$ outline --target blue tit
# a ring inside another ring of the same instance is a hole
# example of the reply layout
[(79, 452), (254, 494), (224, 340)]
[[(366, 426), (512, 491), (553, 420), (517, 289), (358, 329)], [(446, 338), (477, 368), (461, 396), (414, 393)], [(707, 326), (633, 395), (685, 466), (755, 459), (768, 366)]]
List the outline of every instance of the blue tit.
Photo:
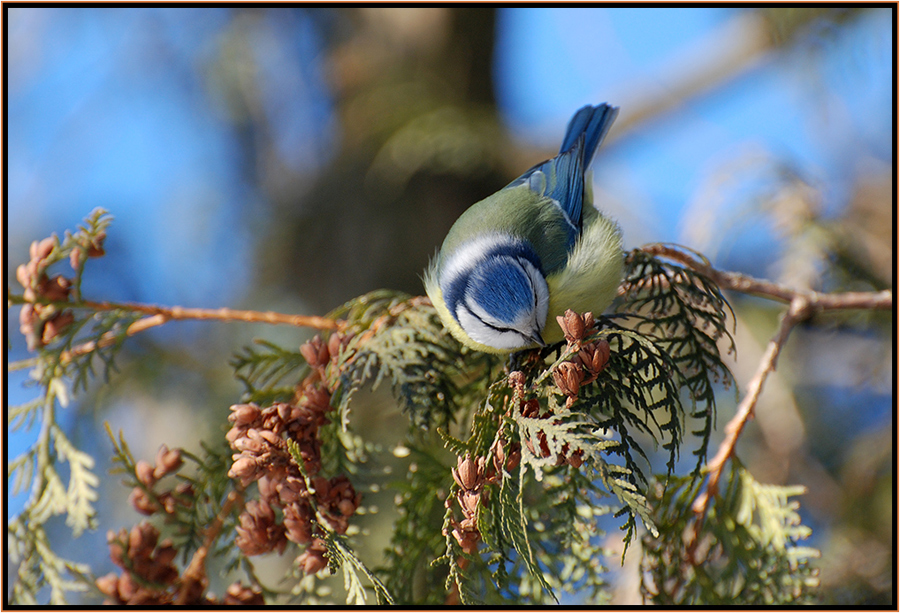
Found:
[(579, 109), (569, 122), (558, 156), (532, 167), (504, 188), (467, 209), (452, 226), (439, 252), (429, 265), (424, 278), (426, 291), (446, 328), (463, 344), (484, 352), (502, 354), (563, 340), (563, 334), (555, 318), (566, 311), (601, 313), (612, 303), (623, 275), (623, 255), (621, 233), (616, 223), (599, 213), (593, 206), (591, 184), (584, 174), (620, 109), (603, 104)]

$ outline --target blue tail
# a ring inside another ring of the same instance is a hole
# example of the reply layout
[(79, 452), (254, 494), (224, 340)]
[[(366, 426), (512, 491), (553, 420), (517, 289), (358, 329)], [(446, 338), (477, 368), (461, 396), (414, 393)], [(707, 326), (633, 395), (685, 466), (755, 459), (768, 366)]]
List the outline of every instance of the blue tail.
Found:
[(608, 132), (618, 113), (619, 109), (604, 103), (595, 107), (586, 106), (577, 111), (569, 122), (560, 152), (556, 157), (534, 166), (507, 187), (513, 187), (527, 182), (532, 190), (555, 201), (564, 214), (569, 228), (567, 246), (570, 250), (574, 246), (582, 226), (582, 210), (584, 190), (584, 172), (589, 165), (597, 149)]
[(607, 134), (620, 109), (604, 103), (595, 107), (586, 106), (577, 111), (568, 124), (565, 136), (560, 149), (561, 154), (565, 153), (574, 147), (579, 136), (585, 134), (583, 165), (584, 169), (589, 166), (595, 152)]
[(544, 164), (554, 165), (556, 183), (547, 191), (549, 196), (558, 202), (574, 230), (574, 234), (569, 237), (570, 249), (581, 230), (584, 183), (584, 173), (592, 161), (595, 152), (608, 132), (618, 113), (619, 109), (604, 103), (595, 107), (586, 106), (577, 111), (569, 122), (559, 155)]

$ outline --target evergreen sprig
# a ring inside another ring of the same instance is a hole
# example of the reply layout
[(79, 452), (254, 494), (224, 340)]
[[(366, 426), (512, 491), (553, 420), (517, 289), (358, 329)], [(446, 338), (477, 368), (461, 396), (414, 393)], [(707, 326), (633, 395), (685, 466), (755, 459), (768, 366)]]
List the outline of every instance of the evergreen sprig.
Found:
[(281, 401), (289, 401), (294, 393), (294, 387), (305, 375), (308, 370), (307, 362), (299, 351), (290, 350), (268, 341), (257, 339), (252, 347), (245, 347), (233, 357), (230, 363), (237, 378), (245, 385), (245, 400), (263, 406)]
[[(20, 325), (37, 357), (9, 364), (10, 370), (29, 369), (29, 384), (40, 388), (36, 399), (8, 409), (8, 429), (14, 431), (40, 423), (40, 431), (34, 443), (9, 463), (7, 477), (13, 482), (13, 494), (29, 488), (31, 493), (20, 513), (11, 520), (7, 533), (13, 560), (19, 563), (10, 601), (14, 603), (35, 602), (40, 591), (49, 587), (51, 604), (65, 604), (65, 592), (90, 590), (89, 570), (81, 565), (62, 559), (53, 551), (43, 527), (51, 517), (63, 515), (74, 536), (95, 527), (98, 478), (93, 472), (94, 458), (74, 445), (57, 423), (56, 410), (67, 407), (76, 393), (87, 388), (88, 381), (96, 375), (94, 359), (101, 361), (105, 380), (114, 369), (114, 356), (127, 328), (138, 316), (121, 312), (99, 314), (86, 311), (81, 301), (81, 280), (87, 258), (102, 254), (102, 243), (111, 218), (103, 209), (95, 209), (76, 233), (66, 232), (62, 243), (54, 236), (32, 245), (30, 261), (17, 269), (17, 277), (25, 289), (22, 295), (9, 294), (9, 305), (21, 304)], [(68, 262), (74, 274), (71, 278), (49, 274), (63, 262)]]
[[(200, 443), (202, 452), (199, 456), (179, 449), (180, 456), (190, 461), (195, 466), (193, 470), (182, 469), (170, 477), (182, 488), (164, 487), (159, 483), (149, 484), (142, 481), (137, 471), (137, 463), (121, 431), (116, 436), (107, 422), (105, 428), (113, 448), (111, 474), (123, 475), (122, 485), (144, 492), (158, 509), (153, 515), (161, 517), (159, 523), (165, 537), (170, 538), (180, 551), (182, 560), (185, 564), (205, 541), (209, 529), (219, 516), (227, 497), (234, 491), (236, 483), (226, 475), (230, 464), (230, 449), (222, 442), (216, 444)], [(248, 562), (230, 538), (219, 541), (215, 553), (220, 555), (226, 569), (232, 570)], [(236, 524), (239, 508), (234, 508), (233, 512), (222, 518), (220, 533), (231, 534)], [(175, 496), (176, 504), (167, 506), (160, 502), (163, 489)]]
[[(673, 362), (683, 378), (683, 385), (688, 389), (693, 408), (690, 415), (701, 422), (699, 428), (691, 433), (702, 439), (693, 454), (698, 456), (693, 475), (698, 475), (706, 459), (710, 436), (715, 425), (716, 403), (714, 386), (718, 381), (727, 386), (733, 382), (733, 377), (719, 350), (719, 341), (724, 342), (726, 355), (735, 352), (735, 345), (727, 324), (728, 314), (734, 319), (732, 309), (716, 284), (704, 275), (636, 248), (625, 256), (625, 278), (620, 292), (623, 296), (617, 310), (629, 322), (632, 329), (646, 338), (653, 339)], [(706, 262), (702, 255), (681, 247), (695, 256)]]
[[(100, 480), (92, 471), (95, 462), (92, 456), (76, 448), (57, 424), (55, 414), (57, 402), (54, 390), (62, 385), (51, 379), (51, 385), (43, 390), (44, 396), (36, 411), (40, 413), (42, 427), (34, 444), (10, 463), (7, 477), (12, 479), (15, 493), (30, 484), (31, 493), (21, 512), (11, 519), (7, 530), (8, 546), (12, 561), (18, 565), (11, 603), (36, 603), (38, 595), (45, 587), (50, 589), (50, 601), (55, 604), (64, 604), (66, 591), (84, 591), (91, 588), (88, 578), (89, 569), (80, 564), (63, 559), (55, 553), (43, 527), (52, 517), (63, 515), (74, 536), (96, 527), (96, 511), (93, 505), (98, 496), (96, 490)], [(63, 464), (68, 464), (68, 478), (67, 483), (61, 473)]]
[(58, 555), (52, 548), (42, 519), (31, 516), (29, 508), (10, 520), (7, 529), (7, 548), (10, 561), (19, 566), (16, 570), (16, 578), (9, 597), (11, 602), (20, 605), (40, 605), (39, 596), (49, 590), (48, 602), (53, 605), (67, 605), (66, 594), (70, 592), (84, 592), (94, 589), (90, 568), (85, 564), (66, 559)]
[[(394, 601), (386, 587), (373, 571), (368, 568), (351, 548), (348, 538), (325, 528), (320, 523), (320, 529), (319, 535), (326, 544), (329, 557), (329, 566), (332, 573), (342, 570), (346, 595), (346, 603), (352, 605), (367, 605), (367, 589), (373, 590), (376, 596), (378, 604), (394, 605)], [(370, 582), (370, 586), (364, 586), (360, 574)]]
[[(615, 511), (607, 505), (597, 505), (597, 497), (615, 495), (624, 505), (616, 514), (626, 515), (624, 538), (627, 544), (634, 537), (638, 516), (649, 530), (655, 531), (645, 493), (648, 484), (638, 458), (649, 463), (648, 454), (633, 433), (640, 432), (659, 442), (669, 453), (668, 469), (672, 470), (683, 435), (678, 370), (655, 342), (603, 319), (604, 328), (583, 339), (586, 344), (602, 339), (612, 347), (609, 362), (594, 382), (584, 385), (568, 409), (563, 406), (560, 390), (552, 383), (552, 371), (572, 356), (574, 351), (563, 351), (551, 366), (531, 358), (513, 360), (525, 370), (523, 389), (517, 390), (506, 373), (499, 373), (477, 402), (466, 441), (442, 432), (446, 447), (459, 457), (469, 454), (485, 459), (499, 445), (508, 457), (513, 443), (521, 458), (518, 471), (499, 470), (492, 483), (485, 484), (478, 526), (485, 545), (476, 556), (465, 553), (453, 538), (446, 538), (447, 549), (441, 560), (450, 564), (450, 583), (462, 603), (510, 601), (542, 603), (555, 601), (557, 588), (586, 590), (602, 602), (605, 592), (598, 559), (585, 570), (585, 557), (603, 553), (586, 535), (601, 533), (595, 522), (600, 515)], [(564, 469), (580, 489), (561, 488), (559, 476)], [(477, 575), (483, 563), (492, 569), (490, 586)], [(444, 534), (452, 530), (454, 513), (447, 512), (443, 526)], [(451, 487), (450, 498), (460, 491)], [(574, 512), (582, 519), (573, 523)]]
[(366, 383), (375, 389), (385, 380), (389, 381), (396, 397), (414, 425), (419, 428), (444, 427), (459, 416), (460, 406), (455, 402), (460, 395), (459, 384), (473, 373), (488, 370), (496, 360), (483, 354), (466, 351), (459, 343), (444, 331), (434, 310), (426, 300), (383, 290), (370, 293), (351, 301), (329, 314), (331, 318), (342, 318), (346, 320), (345, 334), (350, 338), (339, 359), (336, 391), (339, 411), (344, 416), (354, 392)]
[[(540, 350), (520, 352), (506, 361), (467, 349), (446, 332), (429, 300), (389, 291), (373, 292), (350, 301), (329, 315), (333, 330), (295, 350), (264, 341), (242, 350), (230, 362), (246, 389), (244, 399), (291, 415), (295, 404), (337, 409), (338, 419), (326, 419), (306, 443), (321, 451), (323, 475), (340, 473), (345, 483), (365, 479), (398, 492), (393, 537), (379, 567), (362, 561), (343, 523), (339, 533), (318, 514), (314, 524), (321, 566), (308, 566), (291, 591), (312, 603), (324, 554), (332, 571), (342, 570), (347, 603), (364, 604), (371, 592), (384, 603), (468, 604), (510, 602), (544, 604), (557, 601), (561, 593), (583, 592), (599, 603), (608, 599), (599, 519), (608, 513), (623, 519), (620, 537), (627, 547), (643, 524), (647, 597), (659, 603), (785, 603), (804, 599), (815, 580), (808, 561), (816, 552), (798, 545), (809, 533), (796, 514), (795, 489), (761, 485), (733, 464), (732, 476), (701, 527), (699, 546), (687, 552), (681, 539), (693, 517), (690, 512), (715, 420), (715, 385), (732, 381), (719, 349), (735, 350), (727, 324), (729, 305), (709, 277), (637, 249), (629, 254), (617, 313), (607, 317), (571, 314), (579, 334), (562, 324), (568, 341)], [(106, 378), (115, 370), (115, 354), (139, 314), (111, 307), (82, 317), (80, 284), (86, 258), (98, 255), (109, 219), (102, 211), (91, 216), (77, 234), (33, 248), (34, 266), (22, 274), (34, 295), (48, 267), (68, 258), (76, 272), (65, 300), (20, 296), (42, 319), (28, 319), (39, 356), (22, 364), (42, 391), (37, 400), (9, 410), (10, 427), (43, 424), (37, 444), (9, 464), (15, 492), (31, 485), (32, 495), (22, 514), (10, 521), (10, 554), (20, 563), (12, 597), (18, 602), (36, 602), (40, 591), (49, 588), (52, 603), (63, 602), (65, 591), (89, 588), (89, 569), (60, 558), (49, 547), (43, 525), (53, 516), (63, 514), (75, 534), (95, 526), (93, 458), (73, 446), (56, 423), (54, 411), (101, 372)], [(251, 453), (238, 469), (225, 444), (212, 444), (193, 460), (196, 471), (175, 473), (185, 504), (168, 505), (161, 523), (187, 561), (195, 553), (207, 554), (209, 524), (217, 524), (216, 538), (236, 532), (242, 490), (226, 474), (252, 474)], [(372, 443), (350, 427), (349, 413), (356, 390), (388, 383), (409, 421), (407, 444), (412, 449), (406, 482), (396, 483), (364, 467)], [(176, 492), (155, 492), (156, 478), (140, 480), (137, 465), (124, 440), (111, 434), (116, 469), (154, 505)], [(266, 436), (244, 424), (240, 449), (265, 444), (289, 452), (313, 494), (315, 478), (302, 471), (309, 451), (271, 431)], [(264, 596), (275, 597), (277, 592), (260, 586), (251, 561), (226, 537), (212, 551), (230, 570), (243, 569)], [(690, 479), (674, 474), (691, 419), (698, 420), (697, 465)], [(656, 447), (664, 451), (667, 475), (653, 482), (653, 475)], [(73, 314), (44, 335), (41, 325), (64, 312)], [(235, 405), (235, 415), (260, 409)], [(691, 409), (686, 415), (681, 398), (689, 397)], [(57, 468), (69, 464), (67, 481)]]
[[(440, 532), (447, 510), (443, 503), (448, 493), (450, 481), (447, 465), (427, 449), (413, 446), (410, 450), (410, 462), (406, 473), (402, 478), (388, 482), (388, 486), (397, 492), (395, 500), (399, 515), (395, 521), (390, 546), (384, 551), (384, 563), (376, 570), (384, 579), (386, 588), (398, 603), (415, 603), (423, 605), (445, 605), (443, 591), (429, 588), (442, 584), (447, 577), (450, 565), (446, 559), (442, 559), (446, 549), (446, 537)], [(421, 495), (427, 491), (434, 495)]]
[[(7, 475), (12, 480), (14, 494), (30, 488), (31, 493), (22, 511), (11, 522), (7, 532), (11, 550), (23, 552), (11, 598), (13, 603), (32, 602), (43, 587), (50, 587), (52, 603), (63, 603), (65, 591), (89, 589), (78, 582), (87, 571), (74, 563), (62, 560), (54, 553), (42, 527), (51, 517), (63, 515), (74, 536), (95, 527), (98, 478), (93, 472), (94, 458), (74, 445), (57, 423), (56, 410), (68, 406), (74, 395), (87, 389), (89, 381), (97, 375), (95, 360), (100, 362), (105, 381), (115, 369), (114, 357), (130, 326), (140, 315), (118, 310), (96, 314), (81, 300), (81, 281), (88, 259), (103, 254), (102, 244), (112, 217), (99, 207), (93, 211), (75, 233), (66, 232), (61, 242), (55, 235), (31, 246), (31, 260), (17, 269), (17, 277), (24, 289), (23, 295), (9, 295), (9, 305), (21, 304), (20, 325), (37, 356), (9, 364), (10, 370), (29, 369), (30, 384), (40, 388), (37, 397), (30, 402), (10, 407), (7, 420), (10, 432), (41, 423), (37, 439), (27, 450), (10, 462)], [(60, 274), (50, 275), (66, 262), (74, 275), (68, 278)], [(68, 478), (63, 477), (63, 464), (68, 464)], [(65, 576), (74, 573), (72, 580)]]
[[(394, 604), (394, 600), (382, 581), (373, 571), (369, 569), (351, 547), (350, 538), (331, 529), (326, 522), (315, 520), (314, 525), (314, 533), (324, 541), (328, 554), (328, 564), (330, 572), (334, 575), (339, 569), (342, 571), (347, 604), (356, 605), (365, 605), (367, 601), (366, 589), (360, 577), (361, 573), (371, 584), (368, 588), (375, 592), (378, 604)], [(299, 445), (289, 438), (286, 442), (289, 452), (310, 488), (309, 479), (303, 468), (304, 462)], [(315, 511), (316, 505), (314, 498), (309, 498), (309, 502)]]
[(727, 487), (709, 508), (693, 547), (685, 544), (685, 534), (692, 531), (696, 517), (690, 507), (700, 488), (699, 481), (681, 477), (670, 479), (667, 488), (655, 487), (653, 499), (654, 516), (660, 531), (658, 538), (647, 534), (643, 540), (642, 581), (641, 590), (645, 599), (657, 605), (675, 606), (744, 604), (762, 606), (808, 603), (819, 580), (809, 561), (819, 555), (818, 551), (799, 544), (810, 535), (810, 530), (801, 524), (797, 502), (790, 499), (804, 492), (804, 488), (760, 484), (733, 458)]

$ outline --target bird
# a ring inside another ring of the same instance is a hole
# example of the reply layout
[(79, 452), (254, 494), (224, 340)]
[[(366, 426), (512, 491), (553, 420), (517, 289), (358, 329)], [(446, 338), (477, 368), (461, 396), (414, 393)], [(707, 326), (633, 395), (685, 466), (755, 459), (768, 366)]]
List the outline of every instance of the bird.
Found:
[(590, 179), (584, 174), (618, 114), (619, 108), (605, 103), (581, 108), (570, 119), (558, 155), (534, 166), (493, 195), (471, 205), (454, 223), (423, 276), (426, 292), (446, 329), (464, 345), (478, 351), (500, 355), (545, 346), (562, 340), (563, 332), (554, 319), (567, 311), (600, 313), (611, 305), (623, 276), (624, 256), (620, 226), (594, 206)]

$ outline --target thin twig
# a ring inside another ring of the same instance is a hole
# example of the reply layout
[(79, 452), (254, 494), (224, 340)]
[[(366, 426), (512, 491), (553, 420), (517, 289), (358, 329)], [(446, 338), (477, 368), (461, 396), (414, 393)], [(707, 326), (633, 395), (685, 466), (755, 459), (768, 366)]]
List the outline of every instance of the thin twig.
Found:
[(885, 290), (878, 292), (861, 292), (825, 293), (808, 290), (801, 290), (770, 281), (759, 279), (740, 273), (715, 269), (708, 263), (692, 256), (680, 249), (662, 244), (651, 244), (640, 248), (646, 253), (667, 258), (682, 264), (711, 279), (721, 288), (747, 294), (758, 295), (788, 303), (792, 302), (797, 296), (804, 296), (809, 302), (812, 310), (817, 311), (848, 309), (888, 310), (893, 307), (892, 290)]
[[(90, 353), (98, 348), (106, 347), (115, 343), (118, 335), (111, 332), (107, 332), (97, 341), (90, 341), (76, 346), (69, 350), (61, 352), (60, 359), (61, 363), (66, 363), (79, 356)], [(153, 315), (155, 316), (146, 317), (131, 324), (126, 330), (125, 335), (130, 336), (147, 329), (166, 323), (169, 319), (161, 315)]]
[[(327, 317), (285, 314), (268, 311), (239, 310), (224, 308), (212, 309), (179, 307), (181, 306), (167, 307), (137, 303), (125, 303), (104, 301), (52, 302), (37, 299), (34, 303), (45, 304), (52, 304), (62, 309), (87, 309), (95, 311), (106, 311), (119, 310), (137, 313), (143, 313), (147, 316), (131, 324), (126, 330), (125, 335), (130, 336), (171, 321), (184, 320), (219, 321), (234, 321), (290, 325), (297, 327), (309, 327), (321, 330), (336, 330), (341, 328), (341, 322)], [(101, 347), (106, 347), (115, 343), (118, 337), (116, 333), (108, 332), (97, 341), (86, 342), (60, 354), (61, 362), (67, 362), (74, 358), (91, 352)], [(12, 305), (28, 303), (23, 296), (10, 294), (8, 298), (8, 304)]]
[(340, 324), (335, 320), (326, 317), (285, 314), (268, 311), (237, 310), (225, 308), (211, 309), (202, 308), (168, 307), (130, 303), (98, 302), (85, 301), (68, 306), (77, 308), (82, 306), (93, 310), (125, 310), (164, 317), (166, 321), (171, 320), (202, 320), (235, 321), (291, 325), (297, 327), (309, 327), (325, 330), (334, 330), (339, 328)]
[(183, 573), (182, 584), (176, 597), (175, 604), (185, 604), (193, 599), (194, 593), (198, 588), (205, 589), (208, 582), (206, 574), (206, 561), (211, 548), (222, 528), (226, 519), (234, 506), (243, 504), (242, 488), (236, 488), (230, 492), (213, 522), (205, 532), (204, 542), (195, 552), (188, 566)]
[[(71, 302), (43, 300), (39, 297), (32, 302), (25, 299), (22, 295), (11, 294), (7, 297), (9, 305), (32, 303), (54, 305), (61, 309), (87, 309), (95, 311), (104, 311), (119, 310), (161, 317), (163, 322), (171, 320), (200, 320), (235, 321), (291, 325), (297, 327), (309, 327), (325, 330), (334, 330), (340, 328), (340, 322), (327, 317), (286, 314), (267, 311), (240, 310), (225, 308), (210, 309), (206, 308), (191, 308), (178, 306), (168, 307), (138, 303), (99, 301), (77, 301)], [(143, 329), (159, 325), (159, 323), (144, 324)]]
[(718, 485), (726, 462), (733, 456), (737, 442), (745, 426), (753, 416), (756, 405), (768, 375), (775, 370), (778, 357), (791, 331), (795, 325), (809, 316), (813, 309), (808, 300), (802, 296), (796, 296), (782, 317), (778, 330), (769, 342), (755, 374), (748, 384), (746, 394), (738, 406), (734, 416), (725, 427), (725, 436), (716, 454), (706, 465), (709, 474), (705, 490), (699, 494), (692, 506), (692, 510), (697, 516), (688, 548), (690, 553), (696, 545), (698, 534), (708, 508), (709, 502), (718, 493)]

